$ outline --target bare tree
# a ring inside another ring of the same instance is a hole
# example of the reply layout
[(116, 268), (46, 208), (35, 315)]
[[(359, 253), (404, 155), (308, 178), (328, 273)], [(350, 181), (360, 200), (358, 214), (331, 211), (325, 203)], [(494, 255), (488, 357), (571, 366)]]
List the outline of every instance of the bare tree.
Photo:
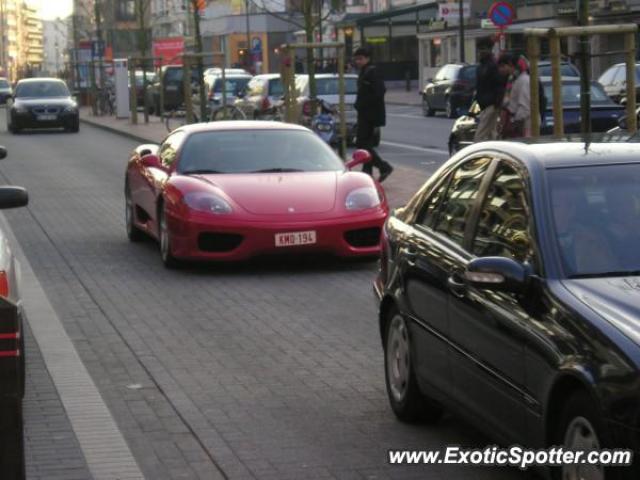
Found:
[[(250, 0), (258, 9), (258, 10), (297, 27), (305, 32), (305, 41), (308, 43), (314, 43), (314, 33), (333, 13), (344, 9), (344, 0), (285, 0), (284, 6), (287, 12), (277, 12), (267, 6), (264, 0)], [(312, 100), (317, 97), (317, 91), (315, 77), (315, 57), (313, 49), (307, 49), (307, 55), (306, 60), (309, 77), (309, 93)], [(329, 6), (329, 12), (323, 16), (322, 12), (325, 5)]]

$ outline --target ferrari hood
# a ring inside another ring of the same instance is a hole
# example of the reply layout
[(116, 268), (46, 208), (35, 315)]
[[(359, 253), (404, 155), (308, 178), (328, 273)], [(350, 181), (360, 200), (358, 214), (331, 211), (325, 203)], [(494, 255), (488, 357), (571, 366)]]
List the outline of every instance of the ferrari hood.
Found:
[(236, 203), (252, 214), (262, 215), (310, 214), (330, 212), (335, 206), (338, 178), (339, 172), (333, 172), (267, 173), (208, 175), (199, 175), (202, 180), (219, 188)]

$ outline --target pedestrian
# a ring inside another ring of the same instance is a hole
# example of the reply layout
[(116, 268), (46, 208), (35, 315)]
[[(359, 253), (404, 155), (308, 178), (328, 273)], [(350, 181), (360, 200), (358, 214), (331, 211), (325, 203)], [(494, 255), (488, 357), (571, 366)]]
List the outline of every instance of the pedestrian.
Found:
[(527, 137), (531, 135), (530, 79), (528, 71), (528, 63), (522, 55), (518, 58), (511, 55), (504, 55), (499, 61), (500, 68), (503, 74), (509, 74), (511, 77), (511, 86), (508, 90), (508, 95), (506, 95), (504, 104), (505, 112), (503, 127), (503, 138), (516, 138)]
[(476, 100), (480, 109), (478, 116), (478, 124), (474, 139), (475, 143), (476, 142), (498, 139), (498, 121), (505, 91), (506, 83), (506, 77), (501, 75), (493, 55), (492, 50), (490, 45), (485, 45), (480, 53), (480, 62), (478, 68), (476, 80)]
[(360, 47), (354, 53), (354, 63), (359, 70), (355, 108), (357, 112), (357, 122), (356, 147), (370, 152), (373, 161), (363, 164), (363, 171), (372, 176), (374, 166), (379, 170), (379, 182), (383, 181), (393, 172), (393, 167), (381, 158), (375, 149), (376, 143), (376, 129), (386, 125), (386, 116), (384, 99), (386, 88), (383, 80), (379, 74), (377, 68), (372, 64), (370, 51), (366, 48)]

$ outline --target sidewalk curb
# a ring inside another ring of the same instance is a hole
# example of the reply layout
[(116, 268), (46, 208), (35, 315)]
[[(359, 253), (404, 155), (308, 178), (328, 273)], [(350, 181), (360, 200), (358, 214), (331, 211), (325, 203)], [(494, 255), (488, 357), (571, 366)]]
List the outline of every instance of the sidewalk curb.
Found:
[(93, 127), (98, 128), (111, 133), (122, 136), (129, 139), (143, 143), (157, 143), (157, 141), (153, 139), (146, 138), (132, 133), (108, 126), (98, 122), (88, 119), (84, 117), (80, 117), (80, 122), (89, 125)]

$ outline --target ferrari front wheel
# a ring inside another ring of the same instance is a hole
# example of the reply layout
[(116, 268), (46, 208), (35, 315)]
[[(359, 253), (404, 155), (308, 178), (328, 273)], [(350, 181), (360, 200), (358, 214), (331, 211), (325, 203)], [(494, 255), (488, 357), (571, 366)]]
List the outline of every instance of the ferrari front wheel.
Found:
[(173, 269), (180, 266), (179, 260), (174, 257), (172, 253), (171, 237), (168, 229), (166, 213), (162, 205), (159, 210), (159, 226), (160, 248), (161, 256), (164, 266), (169, 269)]
[(138, 229), (135, 225), (135, 211), (133, 201), (131, 197), (131, 192), (128, 183), (125, 188), (125, 222), (127, 235), (128, 239), (132, 242), (138, 242), (143, 240), (144, 235), (142, 231)]

